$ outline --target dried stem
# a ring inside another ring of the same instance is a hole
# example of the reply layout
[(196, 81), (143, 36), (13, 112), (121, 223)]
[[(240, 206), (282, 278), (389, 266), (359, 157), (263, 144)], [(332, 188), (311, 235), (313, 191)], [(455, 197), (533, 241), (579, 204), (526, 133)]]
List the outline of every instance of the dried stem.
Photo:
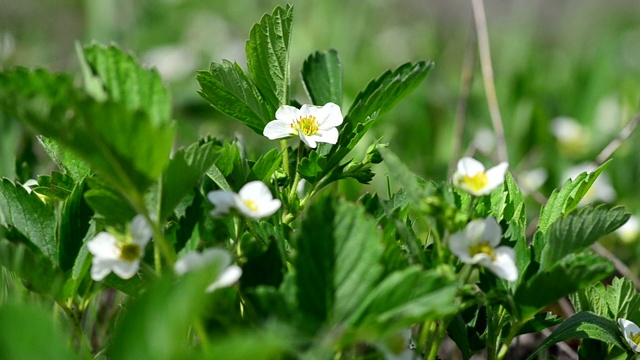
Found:
[(494, 80), (490, 51), (489, 42), (484, 5), (483, 0), (472, 0), (473, 13), (475, 21), (481, 66), (486, 96), (492, 123), (496, 138), (497, 155), (499, 162), (508, 161), (508, 156), (503, 125), (498, 103)]
[(631, 136), (640, 121), (640, 112), (634, 116), (634, 117), (621, 131), (616, 138), (615, 138), (599, 153), (594, 162), (598, 166), (602, 164), (621, 146), (623, 142)]
[(457, 161), (460, 157), (462, 140), (464, 128), (466, 121), (466, 112), (470, 93), (473, 81), (475, 57), (474, 44), (475, 46), (475, 29), (471, 25), (469, 32), (463, 63), (463, 67), (461, 75), (461, 85), (460, 96), (457, 104), (456, 113), (456, 117), (454, 127), (454, 134), (452, 144), (452, 155), (448, 173), (450, 177), (453, 174)]

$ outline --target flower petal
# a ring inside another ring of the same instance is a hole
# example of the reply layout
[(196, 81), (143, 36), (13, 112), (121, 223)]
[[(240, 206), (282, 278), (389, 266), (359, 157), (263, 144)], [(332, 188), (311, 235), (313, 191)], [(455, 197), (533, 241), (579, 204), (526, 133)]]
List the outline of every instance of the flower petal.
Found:
[(488, 182), (483, 192), (489, 193), (503, 184), (508, 166), (508, 162), (503, 162), (493, 167), (486, 172)]
[(114, 263), (112, 267), (112, 271), (119, 277), (123, 279), (129, 279), (134, 276), (137, 272), (139, 267), (140, 259), (132, 262), (126, 261), (118, 261)]
[(242, 274), (242, 270), (239, 266), (235, 265), (231, 265), (225, 269), (215, 281), (207, 287), (206, 292), (212, 292), (217, 289), (227, 287), (233, 285), (240, 278)]
[(287, 105), (281, 105), (277, 110), (275, 116), (277, 120), (281, 120), (290, 125), (292, 122), (300, 117), (300, 110), (295, 107)]
[(319, 109), (317, 119), (320, 126), (320, 130), (326, 130), (337, 127), (343, 123), (343, 116), (339, 106), (333, 103), (329, 102)]
[(462, 261), (466, 263), (472, 263), (473, 260), (470, 255), (469, 250), (469, 246), (470, 244), (466, 235), (465, 231), (461, 231), (455, 233), (450, 236), (449, 241), (449, 247), (452, 252)]
[(236, 194), (232, 192), (224, 190), (215, 190), (208, 193), (207, 196), (208, 199), (215, 207), (211, 213), (212, 216), (218, 216), (223, 215), (228, 213), (231, 208), (235, 205)]
[(457, 168), (457, 172), (463, 176), (472, 176), (478, 173), (486, 171), (482, 163), (470, 157), (464, 157), (458, 161)]
[(240, 190), (238, 194), (242, 200), (252, 200), (257, 202), (262, 201), (269, 200), (273, 199), (271, 192), (267, 185), (261, 181), (257, 180), (256, 181), (252, 181), (244, 185)]
[(143, 215), (138, 215), (134, 217), (130, 226), (130, 230), (132, 237), (132, 241), (137, 244), (143, 249), (152, 237), (153, 232), (147, 221)]
[(295, 133), (294, 129), (291, 127), (291, 123), (283, 120), (273, 120), (267, 124), (263, 130), (263, 135), (271, 140), (285, 138), (294, 135)]
[(120, 252), (117, 246), (116, 247), (117, 240), (115, 237), (107, 232), (100, 232), (91, 240), (87, 242), (87, 248), (91, 254), (93, 254), (94, 258), (111, 259), (118, 259)]
[(338, 140), (339, 134), (339, 130), (338, 132), (337, 128), (334, 127), (326, 130), (319, 130), (317, 134), (310, 137), (311, 138), (312, 138), (317, 142), (321, 142), (325, 143), (336, 144)]
[(205, 250), (201, 253), (194, 251), (189, 252), (181, 256), (174, 265), (174, 270), (176, 274), (183, 275), (188, 272), (196, 270), (216, 262), (218, 266), (217, 272), (219, 272), (231, 264), (232, 258), (229, 252), (223, 249), (212, 248)]
[(482, 235), (482, 242), (487, 241), (493, 248), (499, 245), (501, 240), (502, 234), (502, 230), (500, 226), (497, 222), (495, 218), (489, 217), (484, 220), (484, 227)]
[(482, 261), (480, 264), (486, 267), (497, 276), (510, 282), (515, 282), (518, 278), (518, 270), (515, 263), (515, 251), (511, 248), (504, 245), (494, 249), (494, 261)]
[(94, 257), (92, 261), (91, 272), (91, 278), (95, 281), (102, 281), (111, 271), (114, 264), (117, 263), (117, 260)]
[(300, 138), (303, 143), (311, 148), (316, 148), (317, 146), (317, 144), (315, 140), (314, 141), (314, 136), (308, 136), (304, 135), (300, 130), (298, 133)]
[(631, 333), (636, 334), (640, 333), (640, 327), (634, 323), (628, 320), (623, 318), (619, 318), (618, 323), (625, 339), (630, 348), (636, 353), (640, 352), (640, 345), (635, 343), (631, 338)]

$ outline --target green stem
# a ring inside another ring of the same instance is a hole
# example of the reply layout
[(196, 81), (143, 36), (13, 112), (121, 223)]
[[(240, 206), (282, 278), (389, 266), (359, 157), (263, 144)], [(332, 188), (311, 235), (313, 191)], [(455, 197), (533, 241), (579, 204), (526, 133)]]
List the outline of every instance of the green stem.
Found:
[(513, 340), (518, 333), (520, 329), (524, 324), (526, 321), (521, 321), (514, 324), (513, 325), (507, 337), (501, 346), (496, 359), (500, 360), (504, 359), (508, 351), (510, 345)]
[(441, 344), (443, 340), (450, 320), (448, 319), (444, 319), (437, 323), (437, 329), (436, 327), (435, 337), (431, 345), (430, 353), (429, 355), (429, 359), (437, 359), (437, 355)]
[(286, 140), (280, 140), (280, 144), (283, 152), (282, 158), (282, 162), (283, 168), (286, 174), (290, 177), (291, 177), (289, 166), (289, 160), (287, 142)]
[(202, 320), (201, 318), (198, 318), (194, 321), (193, 326), (194, 330), (200, 340), (203, 350), (208, 350), (210, 346), (210, 343), (205, 329), (203, 325)]
[(300, 176), (298, 170), (297, 172), (297, 168), (302, 160), (304, 149), (302, 141), (301, 141), (298, 147), (297, 155), (296, 170), (294, 180), (290, 189), (289, 196), (290, 197), (288, 197), (290, 201), (294, 198), (294, 195), (296, 195), (297, 186), (300, 180)]

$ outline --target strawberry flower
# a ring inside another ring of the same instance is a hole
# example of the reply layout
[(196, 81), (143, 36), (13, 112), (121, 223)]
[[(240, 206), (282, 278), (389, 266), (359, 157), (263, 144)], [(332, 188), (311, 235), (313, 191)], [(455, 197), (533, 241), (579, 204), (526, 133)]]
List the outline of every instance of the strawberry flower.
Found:
[(333, 103), (327, 103), (323, 107), (304, 104), (300, 109), (287, 105), (283, 105), (276, 111), (276, 119), (268, 123), (263, 130), (263, 135), (272, 140), (286, 138), (292, 136), (299, 136), (302, 142), (312, 148), (316, 148), (318, 142), (328, 143), (333, 144), (337, 143), (339, 133), (336, 127), (342, 124), (343, 118), (339, 106)]
[(457, 169), (453, 176), (453, 181), (454, 185), (474, 196), (479, 196), (486, 195), (504, 183), (506, 172), (509, 163), (503, 162), (486, 171), (482, 163), (470, 157), (465, 157), (460, 159), (457, 165)]
[(215, 272), (216, 276), (213, 282), (206, 288), (205, 292), (212, 292), (218, 289), (230, 286), (237, 282), (242, 274), (242, 269), (236, 265), (232, 265), (232, 256), (227, 250), (213, 248), (205, 250), (201, 253), (194, 251), (187, 253), (177, 260), (174, 266), (174, 271), (179, 275), (183, 275), (188, 272), (200, 269), (206, 266), (210, 266)]
[(211, 215), (217, 217), (229, 213), (232, 209), (236, 209), (243, 215), (255, 220), (270, 216), (276, 212), (281, 207), (281, 201), (278, 199), (274, 199), (267, 185), (260, 181), (253, 181), (244, 185), (238, 193), (224, 190), (217, 190), (209, 192), (207, 196), (209, 200), (215, 207)]

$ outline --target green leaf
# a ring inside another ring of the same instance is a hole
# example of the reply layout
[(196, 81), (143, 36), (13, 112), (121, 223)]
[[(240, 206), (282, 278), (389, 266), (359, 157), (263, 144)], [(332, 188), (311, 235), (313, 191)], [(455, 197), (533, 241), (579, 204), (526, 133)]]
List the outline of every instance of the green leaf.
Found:
[(614, 278), (611, 284), (606, 287), (601, 283), (597, 283), (572, 295), (571, 300), (577, 311), (588, 311), (593, 312), (598, 315), (612, 319), (624, 318), (636, 323), (640, 323), (640, 296), (633, 282), (623, 278)]
[(58, 248), (59, 266), (64, 271), (72, 269), (79, 251), (83, 244), (83, 240), (89, 229), (91, 220), (93, 213), (84, 200), (83, 196), (86, 188), (84, 181), (80, 181), (75, 187), (63, 206), (58, 229)]
[(263, 182), (268, 182), (271, 177), (279, 167), (282, 157), (282, 153), (276, 149), (273, 149), (268, 152), (260, 157), (251, 168), (253, 178), (248, 180), (259, 180)]
[(544, 340), (527, 359), (534, 359), (536, 354), (542, 350), (556, 343), (570, 339), (595, 339), (624, 349), (625, 347), (620, 340), (620, 331), (618, 325), (613, 321), (589, 312), (579, 312), (574, 315), (562, 323), (548, 338)]
[(192, 321), (202, 310), (206, 296), (204, 291), (210, 280), (210, 269), (203, 269), (192, 274), (188, 274), (177, 281), (171, 277), (166, 277), (146, 289), (144, 293), (127, 306), (128, 310), (122, 316), (115, 331), (112, 345), (108, 349), (108, 357), (116, 359), (150, 359), (155, 360), (184, 358), (189, 352), (189, 344), (184, 340), (187, 335)]
[(470, 359), (473, 354), (470, 348), (469, 338), (466, 325), (461, 315), (456, 315), (451, 321), (447, 329), (447, 333), (450, 338), (454, 341), (460, 351), (461, 351), (462, 359), (466, 360)]
[(25, 304), (4, 304), (0, 309), (0, 358), (7, 360), (40, 359), (61, 360), (78, 359), (66, 345), (60, 330), (52, 320), (51, 315), (35, 305)]
[(65, 201), (71, 193), (76, 185), (74, 180), (70, 176), (54, 171), (51, 176), (43, 175), (38, 176), (38, 186), (32, 188), (34, 192), (45, 197), (62, 201)]
[(382, 254), (381, 235), (376, 228), (376, 222), (364, 214), (364, 208), (347, 203), (335, 203), (330, 197), (325, 197), (308, 208), (296, 238), (298, 254), (295, 261), (297, 291), (296, 296), (299, 309), (305, 317), (305, 327), (311, 332), (316, 331), (325, 322), (337, 322), (351, 315), (373, 287), (383, 270), (378, 261)]
[(564, 296), (579, 290), (595, 282), (603, 279), (613, 272), (614, 268), (609, 261), (593, 254), (582, 252), (584, 253), (570, 254), (548, 269), (540, 271), (529, 279), (520, 284), (516, 290), (515, 295), (516, 304), (522, 309), (521, 317), (524, 318), (535, 313), (540, 309), (554, 302)]
[(424, 79), (433, 67), (433, 62), (420, 61), (416, 63), (405, 63), (392, 71), (388, 70), (379, 77), (368, 84), (364, 90), (358, 93), (344, 121), (351, 126), (343, 126), (343, 130), (351, 129), (375, 113), (379, 116), (391, 109), (400, 100), (416, 88)]
[(297, 172), (306, 180), (311, 182), (315, 182), (316, 177), (321, 174), (326, 166), (326, 158), (320, 155), (315, 151), (311, 151), (309, 156), (302, 159), (297, 167)]
[(0, 129), (2, 129), (0, 136), (0, 178), (4, 177), (15, 180), (16, 176), (16, 155), (18, 152), (18, 147), (20, 144), (22, 129), (19, 122), (0, 112)]
[(590, 173), (582, 173), (573, 180), (569, 179), (565, 183), (559, 190), (554, 190), (546, 203), (541, 209), (537, 230), (534, 239), (533, 246), (536, 252), (536, 259), (539, 259), (539, 255), (546, 242), (546, 235), (549, 228), (556, 220), (574, 210), (600, 174), (605, 170), (609, 163), (608, 161)]
[(312, 54), (304, 61), (302, 69), (302, 79), (306, 90), (313, 104), (318, 105), (324, 105), (330, 102), (334, 103), (340, 106), (342, 102), (342, 65), (338, 53), (334, 48), (327, 51), (317, 52)]
[(430, 195), (432, 191), (425, 187), (424, 181), (414, 174), (400, 158), (388, 148), (380, 148), (379, 151), (383, 158), (385, 163), (389, 169), (390, 174), (403, 186), (409, 199), (410, 199), (414, 202), (419, 202), (424, 200)]
[(434, 319), (440, 319), (457, 311), (460, 307), (455, 299), (457, 291), (457, 283), (454, 273), (448, 268), (425, 270), (418, 266), (413, 266), (402, 270), (394, 272), (385, 278), (374, 289), (370, 291), (358, 307), (356, 311), (351, 314), (348, 323), (353, 326), (361, 326), (369, 332), (374, 331), (376, 337), (392, 332), (416, 322)]
[(267, 323), (266, 326), (253, 330), (227, 335), (218, 339), (214, 342), (204, 351), (202, 356), (195, 358), (204, 360), (213, 359), (238, 360), (244, 360), (248, 359), (257, 360), (267, 360), (287, 358), (287, 356), (293, 353), (294, 344), (292, 344), (296, 338), (296, 334), (281, 325)]
[(275, 108), (270, 108), (256, 87), (237, 64), (225, 61), (221, 64), (212, 63), (209, 71), (198, 71), (196, 77), (201, 87), (198, 93), (215, 108), (226, 115), (244, 122), (247, 126), (260, 135), (262, 135), (264, 127), (268, 121), (272, 120), (275, 113)]
[(103, 218), (104, 222), (110, 225), (119, 224), (127, 224), (131, 219), (137, 215), (136, 211), (132, 208), (123, 197), (110, 188), (93, 183), (90, 183), (91, 189), (86, 192), (84, 196), (86, 202), (93, 211), (101, 217)]
[(197, 142), (187, 147), (176, 151), (167, 168), (162, 178), (160, 215), (160, 219), (166, 219), (180, 202), (193, 188), (213, 164), (217, 155), (213, 150), (214, 142), (208, 142), (201, 144)]
[(537, 314), (530, 320), (525, 323), (518, 331), (518, 335), (530, 333), (534, 333), (539, 332), (550, 327), (557, 325), (563, 322), (563, 318), (553, 314), (550, 312), (546, 312)]
[(234, 191), (228, 183), (225, 177), (218, 167), (216, 165), (212, 165), (206, 174), (220, 189), (228, 191)]
[(101, 82), (108, 96), (112, 101), (123, 105), (133, 113), (141, 111), (147, 114), (152, 124), (157, 126), (170, 123), (171, 112), (170, 108), (171, 100), (168, 92), (164, 86), (156, 69), (143, 68), (133, 56), (124, 53), (115, 46), (104, 46), (97, 43), (84, 48), (85, 60), (90, 67), (94, 76)]
[(54, 264), (58, 264), (56, 238), (55, 240), (56, 220), (53, 210), (44, 203), (40, 199), (35, 193), (28, 193), (22, 186), (14, 184), (7, 179), (0, 179), (0, 225), (7, 227), (13, 226), (23, 235), (44, 255)]
[(548, 269), (564, 257), (572, 253), (582, 251), (594, 243), (601, 237), (612, 232), (621, 226), (629, 219), (630, 215), (624, 211), (624, 207), (616, 207), (609, 209), (602, 205), (595, 207), (588, 206), (575, 212), (570, 213), (564, 217), (557, 220), (550, 227), (548, 233), (548, 241), (541, 254), (541, 269)]
[(0, 240), (0, 264), (8, 270), (13, 272), (18, 275), (25, 286), (29, 290), (39, 294), (50, 296), (58, 300), (67, 300), (62, 298), (62, 287), (65, 281), (65, 277), (58, 268), (53, 265), (50, 260), (38, 253), (33, 251), (21, 244), (14, 244), (7, 241)]
[(251, 28), (249, 38), (246, 44), (246, 54), (249, 74), (262, 95), (266, 103), (270, 105), (270, 109), (277, 109), (280, 105), (289, 104), (290, 63), (289, 56), (293, 14), (293, 6), (287, 4), (286, 8), (276, 7), (271, 15), (265, 14), (260, 21)]
[(37, 138), (49, 156), (63, 172), (71, 177), (77, 182), (92, 172), (88, 164), (83, 161), (70, 151), (59, 146), (57, 142), (44, 136), (38, 136)]

